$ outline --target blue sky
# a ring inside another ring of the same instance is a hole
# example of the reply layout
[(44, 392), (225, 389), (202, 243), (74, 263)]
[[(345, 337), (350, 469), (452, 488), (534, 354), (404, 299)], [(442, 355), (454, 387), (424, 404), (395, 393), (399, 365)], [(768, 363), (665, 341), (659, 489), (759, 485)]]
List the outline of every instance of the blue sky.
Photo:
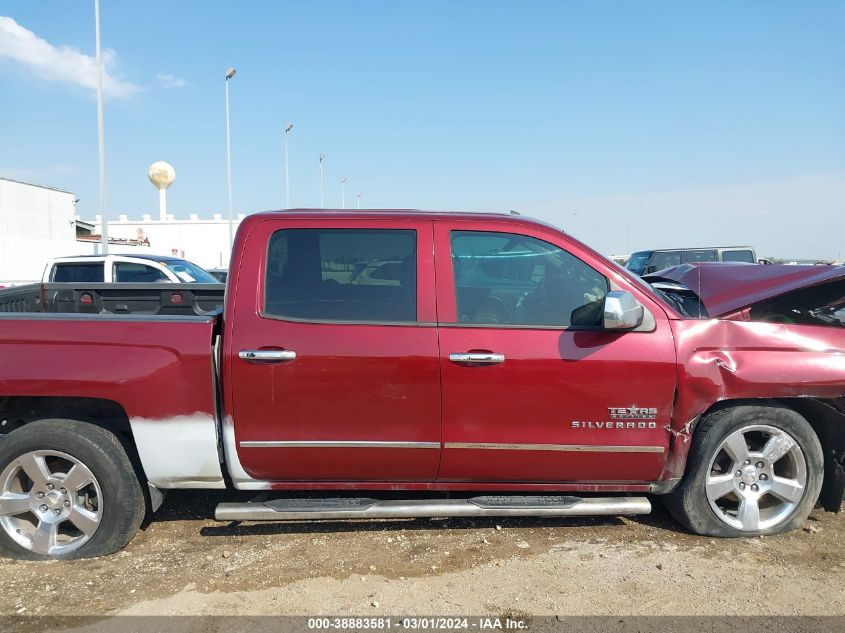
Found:
[[(348, 176), (347, 205), (362, 191), (363, 206), (502, 211), (516, 209), (557, 224), (606, 253), (662, 246), (751, 243), (765, 256), (844, 257), (845, 198), (845, 2), (518, 2), (442, 1), (250, 2), (181, 1), (162, 4), (102, 0), (102, 45), (109, 50), (106, 140), (109, 215), (157, 213), (157, 194), (146, 178), (147, 165), (162, 158), (175, 166), (178, 179), (169, 192), (169, 210), (179, 215), (226, 213), (224, 74), (229, 65), (239, 70), (231, 84), (234, 211), (250, 212), (285, 206), (282, 127), (290, 122), (291, 206), (319, 205), (318, 154), (326, 153), (326, 205), (340, 206), (340, 176)], [(0, 7), (0, 105), (0, 174), (75, 191), (83, 218), (97, 213), (96, 105), (89, 66), (94, 50), (93, 1), (3, 0)]]

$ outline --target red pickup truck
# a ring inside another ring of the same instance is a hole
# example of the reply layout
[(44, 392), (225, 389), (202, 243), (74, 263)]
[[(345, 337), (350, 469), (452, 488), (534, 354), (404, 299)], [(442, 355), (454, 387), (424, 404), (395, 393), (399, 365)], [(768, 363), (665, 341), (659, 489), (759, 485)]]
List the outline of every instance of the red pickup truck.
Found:
[[(399, 211), (302, 211), (253, 214), (238, 229), (223, 313), (197, 316), (39, 313), (0, 313), (0, 552), (17, 558), (73, 558), (108, 554), (124, 546), (170, 488), (271, 490), (250, 503), (221, 503), (215, 513), (218, 520), (289, 520), (445, 516), (561, 516), (646, 513), (651, 509), (647, 493), (662, 495), (677, 521), (698, 535), (737, 536), (780, 533), (800, 525), (817, 502), (838, 511), (845, 487), (845, 268), (732, 264), (683, 265), (640, 280), (558, 229), (520, 216)], [(403, 500), (379, 491), (410, 491)]]

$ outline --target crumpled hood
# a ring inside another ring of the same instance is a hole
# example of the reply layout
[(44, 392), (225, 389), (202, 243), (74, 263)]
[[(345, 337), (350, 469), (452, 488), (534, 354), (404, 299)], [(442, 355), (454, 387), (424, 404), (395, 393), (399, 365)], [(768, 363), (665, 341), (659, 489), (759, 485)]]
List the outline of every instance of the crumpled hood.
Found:
[(845, 277), (845, 266), (815, 265), (762, 265), (738, 263), (693, 263), (669, 268), (643, 277), (647, 282), (672, 281), (684, 285), (698, 296), (711, 317), (726, 315), (763, 300), (770, 299), (794, 290)]

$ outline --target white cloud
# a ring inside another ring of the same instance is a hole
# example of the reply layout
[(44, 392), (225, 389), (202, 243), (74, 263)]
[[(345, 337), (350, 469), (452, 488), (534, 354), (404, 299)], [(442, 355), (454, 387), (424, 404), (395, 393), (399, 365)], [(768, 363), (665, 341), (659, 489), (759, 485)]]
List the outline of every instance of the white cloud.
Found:
[(165, 73), (160, 73), (156, 75), (156, 79), (160, 84), (163, 89), (176, 89), (184, 87), (188, 84), (185, 79), (181, 77), (177, 77), (171, 74)]
[[(91, 89), (96, 89), (97, 81), (97, 69), (96, 58), (85, 54), (73, 48), (65, 46), (56, 46), (37, 36), (10, 17), (0, 16), (0, 57), (5, 57), (20, 63), (43, 79), (48, 80), (69, 82)], [(127, 98), (141, 90), (137, 85), (117, 78), (110, 73), (109, 68), (115, 63), (116, 55), (113, 50), (103, 50), (103, 91), (105, 95), (120, 98)]]

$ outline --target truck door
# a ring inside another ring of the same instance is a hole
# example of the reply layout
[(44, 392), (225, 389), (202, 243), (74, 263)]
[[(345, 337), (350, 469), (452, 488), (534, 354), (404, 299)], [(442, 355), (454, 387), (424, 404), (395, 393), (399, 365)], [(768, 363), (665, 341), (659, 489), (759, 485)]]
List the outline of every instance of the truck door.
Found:
[[(665, 462), (669, 436), (667, 431), (675, 386), (675, 350), (666, 315), (657, 303), (590, 252), (559, 234), (525, 223), (439, 221), (435, 223), (439, 322), (443, 395), (443, 454), (438, 481), (535, 482), (644, 482), (657, 479)], [(651, 315), (641, 331), (615, 332), (602, 330), (603, 298), (610, 289), (632, 290)]]
[(235, 315), (227, 351), (231, 369), (230, 385), (226, 386), (232, 406), (238, 457), (244, 470), (253, 478), (263, 480), (358, 481), (433, 481), (440, 458), (440, 386), (434, 290), (433, 227), (431, 221), (357, 220), (268, 220), (252, 228), (239, 268), (229, 280), (237, 293)]

